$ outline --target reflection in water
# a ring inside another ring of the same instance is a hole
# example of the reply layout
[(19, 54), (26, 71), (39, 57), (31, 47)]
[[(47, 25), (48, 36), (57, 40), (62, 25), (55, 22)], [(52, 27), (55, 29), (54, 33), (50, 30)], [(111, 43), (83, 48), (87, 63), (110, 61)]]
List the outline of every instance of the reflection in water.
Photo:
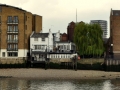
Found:
[(19, 79), (0, 79), (0, 90), (119, 90), (120, 86), (120, 80), (35, 80), (37, 79), (33, 80)]

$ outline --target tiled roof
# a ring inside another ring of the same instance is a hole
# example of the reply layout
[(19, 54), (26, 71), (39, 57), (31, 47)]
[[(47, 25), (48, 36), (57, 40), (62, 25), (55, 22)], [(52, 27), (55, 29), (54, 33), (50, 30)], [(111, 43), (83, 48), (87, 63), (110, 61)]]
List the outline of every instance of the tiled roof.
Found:
[(31, 37), (39, 38), (43, 38), (48, 37), (49, 33), (34, 33)]

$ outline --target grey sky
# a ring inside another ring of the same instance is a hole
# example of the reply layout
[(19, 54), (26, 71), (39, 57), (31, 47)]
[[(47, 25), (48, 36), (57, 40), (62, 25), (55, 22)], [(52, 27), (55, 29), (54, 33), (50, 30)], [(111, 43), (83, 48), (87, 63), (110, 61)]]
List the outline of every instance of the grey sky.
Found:
[(90, 20), (107, 20), (108, 22), (108, 30), (109, 28), (109, 19), (111, 7), (114, 10), (120, 10), (120, 0), (0, 0), (0, 3), (14, 6), (19, 7), (23, 9), (33, 13), (33, 14), (37, 14), (43, 16), (43, 32), (48, 32), (48, 31), (51, 27), (51, 31), (53, 32), (57, 32), (59, 29), (61, 33), (67, 32), (67, 27), (69, 22), (70, 23), (72, 21), (76, 22), (76, 7), (77, 9), (77, 21), (83, 21), (89, 24)]

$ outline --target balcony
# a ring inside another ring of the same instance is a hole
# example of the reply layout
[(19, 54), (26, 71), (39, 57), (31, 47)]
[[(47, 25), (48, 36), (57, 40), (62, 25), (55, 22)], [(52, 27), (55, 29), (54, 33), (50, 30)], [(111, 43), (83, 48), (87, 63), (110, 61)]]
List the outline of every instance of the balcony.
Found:
[(7, 33), (19, 33), (19, 31), (17, 30), (9, 31), (8, 29)]
[(18, 48), (7, 48), (7, 51), (18, 51)]
[(7, 43), (18, 43), (18, 40), (7, 40)]
[(18, 24), (20, 22), (18, 21), (7, 21), (7, 24)]

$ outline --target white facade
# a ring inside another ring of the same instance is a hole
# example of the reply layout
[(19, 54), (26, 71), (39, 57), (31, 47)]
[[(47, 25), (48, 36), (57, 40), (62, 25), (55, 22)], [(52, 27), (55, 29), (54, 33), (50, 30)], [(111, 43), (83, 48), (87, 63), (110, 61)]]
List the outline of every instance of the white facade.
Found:
[[(17, 53), (17, 56), (8, 56), (8, 52), (6, 49), (2, 49), (1, 48), (0, 57), (3, 58), (15, 58), (13, 57), (18, 58), (28, 57), (27, 56), (28, 51), (29, 53), (28, 49), (18, 49), (18, 51), (14, 51), (15, 52), (13, 53)], [(12, 52), (13, 52), (13, 51), (9, 51), (9, 53)], [(3, 53), (1, 53), (2, 52), (4, 52), (4, 56)]]
[(56, 42), (55, 46), (56, 44), (56, 47), (59, 47), (59, 50), (63, 52), (68, 52), (72, 50), (74, 50), (75, 52), (76, 48), (76, 47), (74, 43), (70, 42)]
[[(33, 61), (44, 61), (48, 59), (59, 59), (63, 58), (65, 59), (69, 59), (75, 56), (76, 55), (78, 54), (74, 51), (76, 51), (76, 47), (74, 43), (67, 41), (69, 42), (61, 42), (60, 39), (60, 31), (59, 31), (56, 33), (52, 34), (52, 33), (49, 29), (49, 33), (35, 33), (33, 32), (30, 37), (30, 51), (31, 57)], [(54, 46), (53, 44), (54, 42)]]
[(55, 41), (60, 41), (60, 31), (58, 31), (55, 35)]
[[(46, 48), (47, 50), (48, 51), (53, 50), (53, 40), (52, 31), (51, 33), (50, 29), (47, 37), (42, 37), (44, 38), (37, 36), (39, 37), (32, 37), (33, 34), (35, 34), (34, 31), (30, 37), (30, 54), (32, 49), (32, 51), (40, 51), (45, 52)], [(43, 41), (43, 39), (44, 39), (44, 40)]]

